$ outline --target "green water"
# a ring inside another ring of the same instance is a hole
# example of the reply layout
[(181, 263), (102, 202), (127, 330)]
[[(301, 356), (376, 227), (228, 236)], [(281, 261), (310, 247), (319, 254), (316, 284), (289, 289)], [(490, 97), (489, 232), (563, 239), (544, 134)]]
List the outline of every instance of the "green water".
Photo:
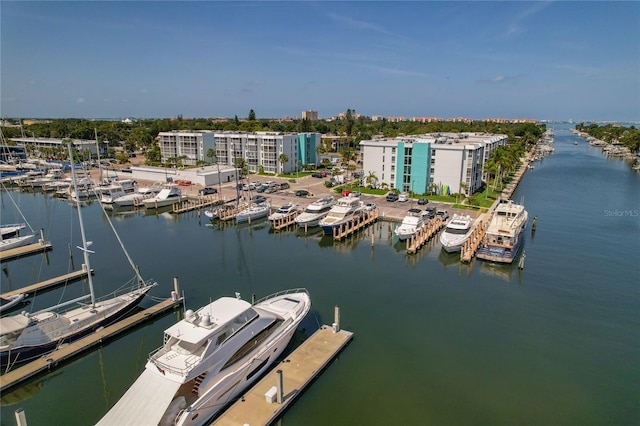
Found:
[[(640, 304), (638, 283), (640, 275), (640, 176), (622, 161), (609, 159), (564, 128), (556, 128), (556, 152), (526, 173), (513, 199), (525, 204), (531, 218), (538, 216), (536, 233), (527, 228), (525, 270), (478, 261), (460, 266), (456, 256), (443, 253), (435, 241), (411, 257), (391, 234), (392, 224), (382, 222), (346, 242), (336, 243), (317, 234), (306, 236), (301, 232), (272, 233), (266, 223), (212, 228), (194, 216), (129, 214), (115, 217), (114, 224), (143, 275), (161, 283), (152, 294), (164, 298), (171, 292), (173, 275), (178, 277), (189, 308), (196, 308), (220, 296), (240, 292), (245, 298), (303, 285), (312, 294), (313, 308), (295, 339), (296, 344), (322, 324), (331, 324), (335, 304), (341, 307), (342, 327), (355, 333), (354, 340), (288, 410), (281, 422), (288, 425), (468, 425), (525, 424), (529, 425), (640, 424)], [(101, 347), (3, 397), (2, 425), (15, 425), (13, 411), (24, 407), (30, 425), (93, 424), (114, 404), (140, 373), (148, 354), (161, 344), (163, 330), (177, 320), (172, 312)], [(35, 256), (3, 264), (2, 292), (70, 271), (69, 242), (80, 245), (75, 210), (67, 203), (37, 194), (12, 192), (33, 228), (44, 228), (55, 249), (46, 256)], [(97, 253), (91, 257), (97, 287), (106, 293), (133, 276), (95, 202), (83, 209), (88, 237)], [(40, 295), (27, 309), (40, 309), (63, 297), (63, 289)], [(12, 206), (3, 193), (2, 223), (11, 222)], [(82, 283), (66, 288), (64, 297), (82, 292)], [(75, 269), (79, 268), (80, 254), (73, 248)]]

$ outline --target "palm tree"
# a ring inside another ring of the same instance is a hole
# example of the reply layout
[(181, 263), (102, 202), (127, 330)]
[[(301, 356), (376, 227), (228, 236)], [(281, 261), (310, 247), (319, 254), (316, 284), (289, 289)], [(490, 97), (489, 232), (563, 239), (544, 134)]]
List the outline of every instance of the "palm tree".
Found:
[(370, 171), (365, 179), (366, 182), (368, 187), (370, 188), (375, 184), (373, 183), (377, 183), (378, 179), (374, 172), (372, 171)]
[(288, 156), (285, 154), (280, 154), (280, 155), (278, 158), (278, 159), (281, 164), (282, 168), (282, 172), (284, 173), (284, 166), (289, 160)]

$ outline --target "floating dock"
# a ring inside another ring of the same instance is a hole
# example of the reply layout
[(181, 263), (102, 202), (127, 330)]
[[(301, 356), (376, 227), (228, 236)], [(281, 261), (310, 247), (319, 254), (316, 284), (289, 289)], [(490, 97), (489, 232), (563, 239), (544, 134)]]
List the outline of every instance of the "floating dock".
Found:
[(221, 197), (217, 196), (202, 196), (195, 198), (189, 198), (186, 200), (179, 203), (173, 204), (173, 213), (178, 214), (206, 208), (212, 206), (220, 205), (225, 202), (219, 198)]
[[(273, 370), (269, 373), (218, 418), (211, 424), (216, 426), (261, 425), (268, 425), (280, 416), (294, 400), (350, 341), (353, 336), (352, 332), (341, 330), (334, 332), (333, 328), (325, 325), (318, 330), (283, 361), (275, 366)], [(269, 396), (276, 397), (278, 383), (281, 383), (279, 402), (268, 402)]]
[(23, 293), (32, 293), (69, 283), (75, 281), (83, 279), (87, 277), (87, 271), (83, 270), (79, 270), (64, 275), (47, 280), (25, 287), (2, 294), (0, 297), (6, 298), (13, 295)]
[(333, 228), (333, 236), (334, 240), (340, 240), (352, 234), (374, 222), (378, 219), (379, 215), (379, 210), (376, 208), (370, 211), (364, 211), (362, 215), (356, 216), (350, 221), (340, 225)]
[(0, 377), (0, 392), (3, 392), (16, 386), (28, 379), (36, 375), (54, 368), (60, 363), (87, 350), (92, 347), (101, 343), (165, 311), (182, 302), (182, 298), (174, 299), (170, 298), (143, 311), (123, 319), (109, 326), (96, 331), (87, 336), (72, 343), (63, 345), (59, 348), (44, 356), (6, 373)]
[(426, 224), (421, 227), (416, 233), (406, 240), (406, 250), (407, 254), (415, 254), (418, 250), (423, 245), (445, 225), (444, 222), (440, 216), (437, 216), (432, 219)]
[(44, 240), (39, 242), (7, 250), (0, 252), (0, 262), (4, 262), (10, 260), (16, 259), (25, 256), (37, 253), (44, 252), (48, 251), (52, 249), (52, 244)]

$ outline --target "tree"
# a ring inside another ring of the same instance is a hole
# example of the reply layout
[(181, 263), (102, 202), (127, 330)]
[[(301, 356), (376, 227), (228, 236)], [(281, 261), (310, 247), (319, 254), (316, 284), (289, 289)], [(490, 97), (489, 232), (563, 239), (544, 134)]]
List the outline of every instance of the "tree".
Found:
[(253, 109), (252, 108), (249, 112), (248, 119), (250, 121), (255, 121), (256, 119), (256, 115)]
[(376, 186), (378, 179), (378, 178), (373, 171), (370, 171), (366, 177), (365, 180), (369, 188), (374, 187)]
[(282, 168), (282, 172), (284, 173), (284, 166), (289, 160), (288, 156), (285, 154), (281, 154), (278, 159), (281, 164)]
[[(213, 163), (214, 159), (216, 156), (215, 151), (213, 148), (209, 148), (206, 154), (207, 158), (209, 158), (211, 163)], [(217, 158), (216, 161), (217, 163)]]
[(240, 169), (241, 173), (241, 178), (242, 176), (242, 175), (246, 175), (248, 171), (248, 167), (246, 162), (244, 158), (236, 158), (234, 163), (236, 168)]

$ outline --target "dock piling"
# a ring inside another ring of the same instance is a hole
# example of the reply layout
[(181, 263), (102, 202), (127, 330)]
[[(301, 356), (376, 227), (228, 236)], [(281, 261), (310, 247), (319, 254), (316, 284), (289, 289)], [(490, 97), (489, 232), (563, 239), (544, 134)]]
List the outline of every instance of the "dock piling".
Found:
[(23, 408), (20, 408), (14, 411), (17, 426), (27, 426), (26, 414), (25, 413)]
[(339, 331), (340, 331), (340, 311), (339, 306), (336, 305), (334, 309), (334, 315), (333, 332), (336, 333)]
[(278, 369), (277, 372), (277, 402), (278, 404), (282, 404), (284, 399), (283, 384), (283, 373), (282, 369)]

